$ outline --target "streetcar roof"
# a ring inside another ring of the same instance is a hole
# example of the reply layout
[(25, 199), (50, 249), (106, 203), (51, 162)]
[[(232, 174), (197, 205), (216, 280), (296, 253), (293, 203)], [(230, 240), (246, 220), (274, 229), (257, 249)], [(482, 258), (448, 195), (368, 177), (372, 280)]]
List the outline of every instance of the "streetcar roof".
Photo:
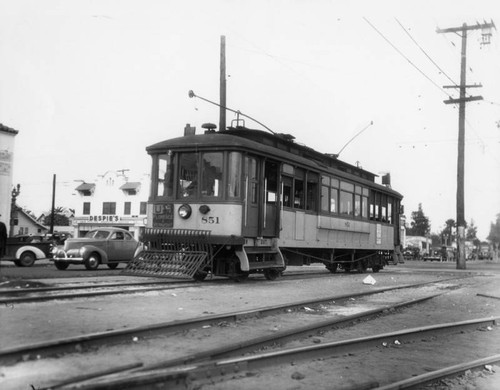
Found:
[(283, 162), (291, 164), (299, 164), (317, 169), (322, 172), (329, 172), (333, 169), (338, 176), (358, 182), (402, 198), (401, 194), (385, 186), (375, 183), (374, 179), (377, 175), (358, 167), (339, 160), (336, 155), (324, 154), (306, 146), (293, 142), (293, 136), (285, 134), (271, 134), (263, 131), (244, 128), (230, 128), (226, 130), (217, 132), (213, 131), (202, 134), (188, 135), (170, 139), (148, 146), (145, 150), (150, 154), (156, 154), (169, 150), (184, 151), (216, 149), (225, 150), (240, 150), (251, 151), (260, 155), (272, 156)]

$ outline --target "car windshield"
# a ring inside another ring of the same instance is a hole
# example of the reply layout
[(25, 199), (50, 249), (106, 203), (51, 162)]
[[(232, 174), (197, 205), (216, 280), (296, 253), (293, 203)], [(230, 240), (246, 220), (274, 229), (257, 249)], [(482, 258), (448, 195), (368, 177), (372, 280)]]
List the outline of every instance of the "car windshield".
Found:
[(86, 238), (90, 238), (105, 239), (109, 236), (110, 232), (106, 231), (94, 230), (90, 231), (85, 235)]

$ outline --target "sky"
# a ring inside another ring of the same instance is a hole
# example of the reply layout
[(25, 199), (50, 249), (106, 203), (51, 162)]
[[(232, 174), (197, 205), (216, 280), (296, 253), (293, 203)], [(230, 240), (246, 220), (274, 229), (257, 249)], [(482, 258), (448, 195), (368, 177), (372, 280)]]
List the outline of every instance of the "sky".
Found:
[[(38, 214), (50, 210), (53, 178), (56, 174), (56, 206), (72, 207), (74, 188), (83, 180), (91, 182), (109, 170), (129, 169), (138, 174), (150, 172), (150, 158), (144, 150), (148, 145), (181, 135), (187, 122), (199, 130), (204, 122), (218, 123), (218, 107), (187, 95), (189, 90), (209, 100), (219, 101), (220, 36), (226, 36), (227, 106), (257, 119), (275, 132), (292, 134), (298, 142), (324, 153), (341, 153), (340, 159), (380, 175), (391, 173), (392, 188), (403, 194), (406, 218), (421, 205), (434, 233), (441, 231), (447, 219), (456, 219), (458, 107), (443, 101), (458, 97), (457, 89), (442, 87), (460, 83), (461, 36), (454, 33), (437, 33), (437, 29), (488, 22), (500, 23), (500, 7), (496, 0), (391, 1), (263, 0), (191, 0), (183, 1), (125, 0), (73, 1), (39, 0), (0, 0), (0, 123), (19, 131), (15, 143), (13, 183), (22, 185), (18, 204)], [(488, 46), (482, 44), (482, 30), (467, 33), (467, 84), (481, 84), (482, 88), (468, 88), (468, 94), (482, 96), (484, 100), (467, 103), (465, 146), (465, 218), (478, 227), (478, 237), (485, 240), (500, 208), (500, 36), (494, 29)], [(247, 119), (247, 127), (263, 128)], [(235, 116), (228, 112), (228, 125)]]

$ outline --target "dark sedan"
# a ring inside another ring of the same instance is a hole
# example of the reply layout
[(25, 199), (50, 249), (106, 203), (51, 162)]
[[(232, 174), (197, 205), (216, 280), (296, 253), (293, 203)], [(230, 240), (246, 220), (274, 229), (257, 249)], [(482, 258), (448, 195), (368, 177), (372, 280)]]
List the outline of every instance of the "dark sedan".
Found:
[(51, 259), (59, 270), (66, 270), (70, 264), (82, 264), (89, 270), (94, 270), (98, 268), (100, 264), (105, 264), (111, 269), (115, 269), (120, 262), (127, 262), (133, 259), (142, 249), (141, 243), (136, 240), (131, 233), (124, 229), (107, 227), (90, 230), (83, 238), (68, 238), (65, 242), (63, 247), (56, 248)]

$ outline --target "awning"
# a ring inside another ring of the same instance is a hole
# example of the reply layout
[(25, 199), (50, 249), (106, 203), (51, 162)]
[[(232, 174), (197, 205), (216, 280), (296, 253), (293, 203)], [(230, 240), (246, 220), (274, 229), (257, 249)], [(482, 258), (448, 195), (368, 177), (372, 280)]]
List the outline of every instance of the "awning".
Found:
[(95, 188), (95, 184), (91, 183), (83, 183), (77, 187), (76, 188), (75, 190), (80, 191), (90, 191), (94, 189)]
[(140, 182), (128, 182), (126, 183), (119, 188), (122, 190), (137, 190), (140, 186)]

